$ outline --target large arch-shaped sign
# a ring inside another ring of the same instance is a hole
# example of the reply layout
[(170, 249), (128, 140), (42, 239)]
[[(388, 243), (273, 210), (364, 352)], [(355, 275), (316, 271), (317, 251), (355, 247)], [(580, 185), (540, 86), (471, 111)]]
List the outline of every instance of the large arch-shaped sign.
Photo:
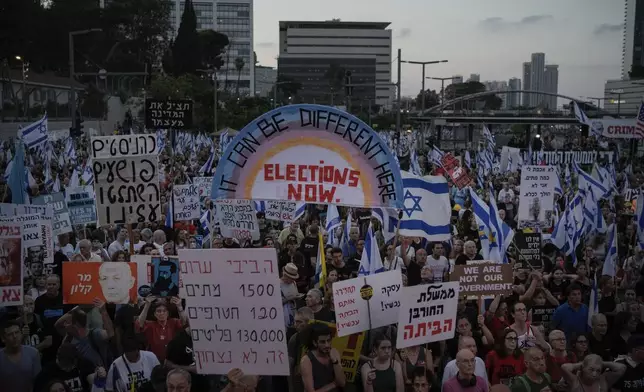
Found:
[(219, 162), (213, 179), (211, 199), (289, 200), (316, 203), (328, 203), (352, 206), (402, 208), (404, 200), (401, 174), (394, 157), (386, 144), (373, 129), (357, 118), (341, 110), (332, 107), (317, 105), (298, 104), (281, 107), (263, 115), (244, 127), (229, 144)]

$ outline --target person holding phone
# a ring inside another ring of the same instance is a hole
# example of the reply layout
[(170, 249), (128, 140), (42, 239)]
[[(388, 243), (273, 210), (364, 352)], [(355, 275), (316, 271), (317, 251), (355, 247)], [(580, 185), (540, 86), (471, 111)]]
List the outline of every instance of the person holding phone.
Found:
[(364, 392), (404, 392), (404, 378), (401, 364), (393, 359), (393, 348), (391, 340), (384, 335), (379, 335), (374, 341), (374, 345), (375, 357), (368, 362), (364, 364), (361, 370)]

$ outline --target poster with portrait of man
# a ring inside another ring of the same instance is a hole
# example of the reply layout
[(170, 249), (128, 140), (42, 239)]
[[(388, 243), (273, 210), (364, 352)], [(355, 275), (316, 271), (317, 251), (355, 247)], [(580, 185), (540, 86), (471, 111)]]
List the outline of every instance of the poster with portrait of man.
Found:
[(177, 296), (179, 293), (179, 261), (177, 257), (152, 257), (151, 262), (151, 283), (151, 294), (160, 297), (168, 297)]
[(63, 267), (63, 304), (91, 304), (97, 298), (107, 303), (118, 304), (136, 303), (137, 297), (137, 263), (113, 262), (64, 262)]
[(22, 246), (21, 225), (13, 223), (2, 223), (0, 226), (0, 303), (3, 306), (17, 306), (23, 304), (23, 279), (24, 273), (22, 265)]

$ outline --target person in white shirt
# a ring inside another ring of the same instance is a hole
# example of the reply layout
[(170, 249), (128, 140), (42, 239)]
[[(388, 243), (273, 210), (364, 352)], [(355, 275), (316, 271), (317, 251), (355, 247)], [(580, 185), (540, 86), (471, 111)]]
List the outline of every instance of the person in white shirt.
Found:
[(102, 258), (98, 255), (92, 252), (91, 253), (92, 246), (92, 242), (86, 239), (82, 239), (84, 240), (79, 241), (78, 245), (80, 254), (83, 258), (83, 260), (91, 262), (103, 262)]
[(139, 390), (142, 385), (151, 380), (151, 376), (153, 368), (160, 364), (156, 355), (152, 352), (140, 350), (138, 341), (136, 337), (132, 335), (125, 335), (122, 340), (122, 345), (124, 354), (116, 358), (111, 365), (107, 374), (104, 391), (107, 392), (127, 392)]
[[(475, 356), (475, 367), (474, 374), (484, 379), (487, 384), (488, 380), (485, 363), (481, 358), (477, 356), (477, 348), (475, 340), (471, 337), (467, 336), (461, 336), (459, 339), (458, 350), (469, 349)], [(450, 379), (456, 376), (458, 372), (458, 369), (456, 364), (456, 360), (448, 362), (444, 370), (441, 386)]]
[[(141, 240), (141, 232), (137, 229), (133, 229), (132, 232), (133, 241), (134, 247), (133, 245), (134, 251), (135, 253), (139, 253), (139, 251), (143, 245), (144, 245), (148, 242)], [(125, 246), (128, 250), (130, 245), (130, 240), (126, 240), (125, 242)]]
[(163, 254), (163, 244), (166, 243), (166, 236), (164, 231), (162, 230), (156, 230), (153, 235), (153, 243), (152, 243), (159, 251), (162, 256)]
[[(410, 237), (401, 237), (403, 242), (407, 245), (406, 251), (407, 255), (407, 258), (410, 260), (414, 259), (416, 250), (413, 246), (410, 246), (413, 241), (414, 240)], [(396, 247), (395, 251), (395, 255), (399, 257), (401, 257), (401, 245), (400, 245)]]
[(450, 264), (447, 258), (443, 254), (443, 244), (440, 242), (435, 242), (430, 245), (432, 251), (431, 255), (427, 258), (426, 265), (430, 267), (432, 271), (434, 282), (442, 282), (447, 280), (447, 276), (450, 270)]
[(118, 251), (126, 251), (129, 249), (125, 247), (125, 243), (128, 237), (128, 232), (126, 228), (121, 228), (117, 234), (116, 240), (111, 243), (108, 248), (108, 253), (110, 258)]
[(74, 253), (74, 248), (69, 242), (69, 235), (67, 234), (62, 234), (58, 236), (58, 242), (60, 251), (68, 257), (68, 259), (72, 259), (71, 258), (75, 252)]
[(503, 187), (499, 192), (497, 197), (497, 201), (500, 203), (508, 203), (513, 201), (514, 199), (514, 194), (513, 190), (510, 189), (509, 186), (508, 182), (503, 182)]
[(383, 265), (385, 270), (389, 271), (394, 270), (398, 270), (405, 274), (406, 271), (406, 267), (403, 260), (400, 256), (395, 256), (395, 251), (392, 244), (387, 244), (385, 248), (385, 257), (383, 260)]

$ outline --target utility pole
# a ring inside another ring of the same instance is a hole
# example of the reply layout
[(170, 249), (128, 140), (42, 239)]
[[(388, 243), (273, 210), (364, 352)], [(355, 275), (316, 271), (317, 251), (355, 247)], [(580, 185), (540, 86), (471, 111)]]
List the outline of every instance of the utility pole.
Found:
[(442, 63), (447, 63), (449, 60), (438, 60), (436, 61), (423, 61), (425, 62), (417, 61), (401, 61), (404, 63), (413, 64), (417, 64), (422, 65), (422, 78), (421, 85), (422, 83), (421, 92), (421, 111), (425, 111), (425, 81), (426, 77), (425, 76), (426, 66), (428, 65)]
[(399, 47), (398, 51), (397, 62), (397, 81), (396, 86), (397, 86), (396, 121), (396, 129), (397, 137), (399, 137), (401, 130), (401, 62), (402, 64), (401, 55), (401, 50)]
[(74, 85), (75, 81), (74, 54), (74, 36), (86, 34), (93, 32), (98, 32), (103, 30), (99, 28), (95, 28), (93, 29), (74, 31), (69, 32), (68, 36), (69, 50), (69, 65), (70, 99), (70, 105), (72, 120), (72, 127), (76, 128), (76, 124), (74, 124), (76, 116), (76, 97)]

